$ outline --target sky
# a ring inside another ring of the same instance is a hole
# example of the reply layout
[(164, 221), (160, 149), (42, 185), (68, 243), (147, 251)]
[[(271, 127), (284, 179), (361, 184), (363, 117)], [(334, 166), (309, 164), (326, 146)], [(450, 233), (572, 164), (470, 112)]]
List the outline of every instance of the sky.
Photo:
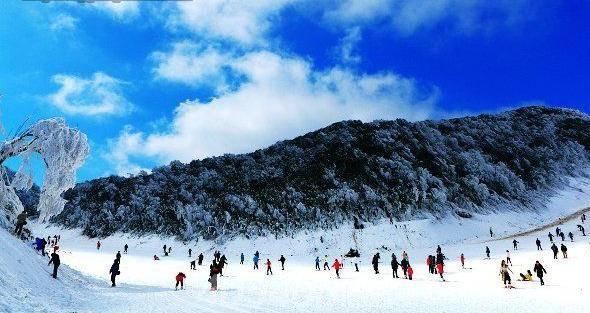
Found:
[[(579, 0), (561, 1), (511, 0), (482, 1), (466, 0), (325, 0), (258, 0), (128, 1), (116, 2), (36, 1), (7, 0), (0, 3), (0, 140), (6, 140), (22, 126), (56, 115), (88, 135), (92, 153), (78, 173), (78, 182), (108, 175), (129, 175), (177, 160), (184, 162), (229, 153), (247, 153), (342, 120), (373, 120), (402, 118), (413, 121), (495, 112), (531, 104), (570, 108), (590, 112), (590, 1)], [(17, 168), (19, 160), (11, 160), (7, 165)], [(42, 173), (39, 161), (33, 167)]]

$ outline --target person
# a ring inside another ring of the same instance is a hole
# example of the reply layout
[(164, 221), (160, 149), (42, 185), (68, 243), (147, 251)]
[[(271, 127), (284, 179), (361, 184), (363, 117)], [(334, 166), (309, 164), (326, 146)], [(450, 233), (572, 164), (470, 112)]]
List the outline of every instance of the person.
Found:
[(116, 255), (116, 258), (120, 264), (121, 254), (119, 250)]
[(408, 265), (407, 271), (408, 277), (409, 278), (407, 279), (412, 280), (413, 274), (414, 273), (413, 269), (409, 263)]
[(47, 243), (47, 241), (43, 238), (41, 241), (41, 250), (42, 256), (45, 256), (45, 251)]
[(279, 260), (281, 263), (282, 270), (286, 269), (284, 267), (284, 266), (286, 259), (282, 254), (280, 258), (279, 259)]
[(581, 222), (584, 223), (585, 223), (586, 217), (585, 213), (584, 215), (583, 213), (581, 216)]
[(489, 259), (490, 257), (490, 250), (488, 246), (486, 246), (486, 250), (485, 250), (487, 258)]
[(406, 258), (402, 259), (401, 264), (400, 263), (404, 276), (404, 278), (408, 279), (407, 273), (407, 269), (409, 265), (409, 262)]
[(556, 227), (556, 236), (559, 236), (561, 232), (561, 229), (558, 227)]
[(128, 252), (128, 246), (126, 243), (124, 246), (124, 254), (127, 254)]
[(97, 250), (100, 250), (101, 246), (101, 245), (100, 241), (97, 241), (97, 246), (96, 244)]
[(198, 265), (201, 266), (203, 261), (204, 257), (202, 253), (200, 253), (198, 257)]
[(120, 274), (119, 267), (119, 260), (117, 259), (115, 259), (111, 267), (109, 272), (111, 275), (111, 277), (112, 287), (116, 287), (116, 276)]
[(519, 243), (515, 238), (513, 241), (513, 246), (514, 250), (518, 250), (518, 243)]
[(18, 214), (16, 223), (15, 234), (19, 237), (21, 236), (24, 225), (28, 224), (27, 223), (26, 218), (27, 220), (27, 213), (28, 212), (24, 211), (19, 214)]
[(542, 266), (538, 260), (536, 262), (533, 270), (536, 274), (540, 281), (541, 286), (545, 285), (544, 284), (543, 276), (547, 273), (547, 272), (543, 266)]
[(196, 261), (194, 260), (190, 262), (190, 269), (192, 270), (196, 270)]
[(59, 246), (58, 245), (54, 245), (53, 248), (54, 252), (57, 252), (59, 250)]
[(183, 289), (183, 282), (186, 277), (186, 275), (184, 273), (180, 272), (176, 275), (176, 281), (175, 290), (178, 290), (178, 286), (180, 283), (181, 289), (182, 291)]
[(319, 256), (316, 256), (315, 263), (315, 267), (317, 271), (318, 271), (322, 270), (320, 268), (320, 260)]
[(402, 259), (406, 259), (404, 260), (408, 261), (408, 265), (409, 263), (409, 259), (408, 255), (406, 251), (403, 251), (402, 254)]
[(267, 266), (266, 275), (269, 275), (269, 272), (271, 276), (273, 274), (272, 271), (271, 265), (272, 265), (270, 260), (267, 257), (266, 266)]
[(461, 263), (463, 270), (465, 267), (465, 257), (463, 253), (461, 253), (460, 258)]
[(510, 259), (510, 254), (509, 250), (506, 250), (506, 263), (512, 265), (511, 258)]
[(565, 260), (567, 257), (567, 248), (562, 242), (561, 247), (562, 248), (560, 248), (564, 258)]
[(427, 258), (426, 262), (428, 270), (428, 272), (432, 274), (433, 273), (434, 263), (433, 265), (432, 255), (428, 255)]
[(505, 260), (502, 260), (501, 265), (500, 271), (500, 275), (504, 283), (505, 288), (512, 288), (511, 282), (511, 278), (509, 272), (512, 272)]
[(157, 255), (153, 255), (154, 262), (155, 261), (156, 261), (160, 260), (158, 256)]
[(244, 264), (244, 261), (245, 257), (243, 251), (240, 256), (240, 264)]
[(565, 241), (565, 235), (562, 231), (559, 235), (561, 238), (562, 242)]
[(217, 276), (219, 272), (219, 270), (215, 261), (213, 261), (213, 262), (210, 266), (210, 270), (209, 281), (211, 285), (211, 291), (216, 291), (217, 289)]
[(440, 245), (438, 245), (436, 251), (437, 255), (438, 253), (442, 253), (442, 249), (441, 249)]
[(215, 259), (219, 264), (221, 257), (221, 253), (220, 251), (216, 251), (214, 254)]
[(165, 243), (163, 246), (163, 251), (165, 256), (167, 256), (168, 255), (167, 250), (167, 246)]
[(168, 254), (172, 253), (171, 252), (171, 249), (173, 248), (169, 247), (168, 248)]
[(572, 232), (570, 231), (568, 234), (569, 239), (570, 237), (571, 242), (575, 241), (573, 239), (574, 236)]
[(323, 267), (324, 272), (326, 270), (330, 270), (330, 267), (327, 260), (327, 255), (325, 255)]
[(379, 274), (378, 265), (380, 257), (379, 253), (376, 253), (373, 257), (372, 262), (373, 268), (375, 272), (375, 274)]
[(491, 226), (489, 230), (490, 236), (491, 237), (493, 237), (493, 231)]
[(558, 259), (557, 254), (558, 256), (558, 249), (556, 245), (555, 244), (554, 242), (551, 247), (551, 249), (553, 252), (554, 259)]
[(393, 274), (393, 278), (399, 278), (397, 270), (398, 270), (399, 263), (398, 263), (396, 255), (393, 252), (392, 254), (391, 266), (392, 268)]
[(334, 263), (332, 265), (333, 268), (335, 269), (336, 273), (338, 279), (340, 279), (339, 272), (340, 268), (342, 267), (340, 261), (339, 263), (338, 259), (335, 259)]
[(585, 234), (585, 230), (583, 226), (578, 224), (577, 227), (580, 232), (582, 232), (582, 236), (586, 236)]
[(539, 238), (537, 238), (536, 241), (537, 250), (540, 251), (538, 250), (542, 250), (541, 244), (541, 240), (540, 242)]
[(189, 247), (188, 252), (189, 258), (192, 257), (192, 249), (190, 248)]
[(445, 279), (443, 275), (444, 271), (444, 256), (442, 253), (438, 253), (436, 257), (436, 269), (442, 280), (443, 281), (445, 281)]
[(553, 235), (550, 231), (548, 234), (548, 235), (550, 242), (553, 242)]
[(50, 262), (49, 260), (48, 266), (52, 264), (53, 264), (53, 271), (52, 276), (55, 280), (57, 278), (57, 274), (58, 268), (60, 265), (60, 259), (59, 255), (55, 252), (54, 251), (51, 255)]
[(219, 260), (218, 267), (219, 265), (219, 272), (220, 276), (223, 276), (223, 268), (224, 268), (227, 263), (228, 265), (227, 258), (226, 259), (225, 255), (222, 255)]
[(522, 273), (519, 274), (521, 278), (522, 281), (532, 281), (533, 277), (531, 272), (529, 271), (531, 270), (527, 270), (524, 274)]
[(259, 257), (256, 253), (253, 258), (254, 268), (255, 270), (259, 269), (258, 263), (259, 261)]

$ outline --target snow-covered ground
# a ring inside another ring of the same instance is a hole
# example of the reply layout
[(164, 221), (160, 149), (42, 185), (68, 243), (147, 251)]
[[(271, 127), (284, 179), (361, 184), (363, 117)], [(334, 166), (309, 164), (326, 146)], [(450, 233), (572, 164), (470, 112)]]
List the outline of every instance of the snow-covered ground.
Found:
[[(539, 213), (523, 212), (476, 216), (470, 219), (423, 220), (392, 224), (387, 221), (355, 232), (350, 225), (335, 230), (300, 234), (292, 238), (281, 239), (263, 238), (252, 240), (237, 239), (224, 244), (204, 241), (185, 243), (155, 236), (137, 238), (121, 234), (102, 239), (102, 250), (96, 251), (96, 240), (80, 236), (78, 230), (65, 230), (33, 224), (34, 233), (41, 236), (61, 234), (60, 250), (63, 266), (58, 282), (50, 278), (47, 262), (3, 231), (0, 235), (4, 250), (0, 258), (0, 311), (13, 312), (173, 312), (357, 312), (554, 312), (560, 310), (571, 312), (590, 312), (590, 305), (587, 301), (590, 273), (587, 269), (590, 258), (590, 237), (581, 237), (576, 228), (580, 218), (566, 221), (560, 226), (566, 234), (571, 230), (576, 235), (574, 243), (567, 242), (570, 259), (553, 260), (547, 236), (549, 229), (516, 238), (520, 243), (519, 251), (512, 251), (512, 238), (489, 241), (489, 227), (493, 227), (496, 239), (554, 222), (559, 218), (590, 206), (590, 181), (575, 180)], [(504, 289), (498, 275), (499, 264), (508, 248), (512, 253), (514, 280), (539, 260), (547, 268), (546, 286), (541, 287), (538, 282), (515, 282), (516, 289)], [(341, 279), (336, 279), (333, 271), (315, 271), (313, 259), (327, 255), (330, 263), (352, 247), (360, 250), (360, 272), (354, 272), (351, 259), (346, 260)], [(207, 278), (213, 249), (220, 249), (229, 259), (225, 277), (219, 278), (219, 292), (210, 292)], [(407, 251), (415, 271), (414, 280), (392, 279), (389, 263), (392, 251), (400, 256), (403, 250)], [(446, 267), (447, 283), (426, 272), (425, 255), (433, 254), (438, 243), (449, 260)], [(122, 250), (125, 243), (129, 245), (129, 254), (123, 255), (117, 288), (110, 288), (108, 271), (117, 251)], [(255, 250), (260, 250), (262, 262), (270, 257), (275, 275), (267, 276), (261, 263), (260, 270), (253, 270), (251, 258)], [(192, 272), (189, 268), (188, 248), (192, 248), (194, 257), (202, 251), (205, 255), (205, 265)], [(381, 274), (375, 276), (370, 266), (371, 257), (377, 251), (382, 254)], [(174, 291), (174, 277), (180, 270), (187, 275), (185, 291)], [(468, 269), (461, 269), (458, 259), (461, 253), (466, 254)], [(281, 271), (278, 259), (282, 253), (287, 258), (286, 271)], [(163, 244), (173, 247), (171, 256), (162, 257)], [(534, 242), (537, 237), (543, 242), (544, 251), (536, 251)], [(483, 259), (486, 244), (492, 251), (492, 259)], [(239, 265), (239, 255), (242, 251), (246, 256), (246, 264)], [(161, 261), (152, 261), (153, 254), (159, 254)], [(585, 227), (590, 234), (590, 223)]]

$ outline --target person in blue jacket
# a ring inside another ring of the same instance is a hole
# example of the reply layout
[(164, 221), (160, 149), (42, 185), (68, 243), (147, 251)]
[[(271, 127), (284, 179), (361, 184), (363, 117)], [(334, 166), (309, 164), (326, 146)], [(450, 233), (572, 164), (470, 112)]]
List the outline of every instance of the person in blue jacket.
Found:
[(254, 269), (259, 269), (258, 264), (259, 260), (259, 256), (255, 254), (253, 258), (254, 265)]
[(321, 270), (320, 267), (320, 260), (319, 256), (316, 256), (315, 262), (315, 266), (316, 270), (320, 271)]

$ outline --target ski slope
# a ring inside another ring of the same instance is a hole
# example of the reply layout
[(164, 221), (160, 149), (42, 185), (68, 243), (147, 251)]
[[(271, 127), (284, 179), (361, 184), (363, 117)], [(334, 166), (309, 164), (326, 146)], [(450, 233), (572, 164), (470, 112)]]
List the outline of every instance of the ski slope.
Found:
[[(204, 241), (185, 243), (155, 236), (139, 238), (121, 234), (100, 240), (103, 248), (96, 250), (96, 240), (80, 236), (78, 230), (65, 230), (33, 224), (35, 233), (45, 236), (59, 233), (62, 238), (60, 246), (62, 262), (58, 282), (50, 278), (46, 261), (2, 230), (0, 238), (6, 244), (6, 253), (0, 254), (0, 296), (0, 311), (5, 312), (325, 312), (536, 312), (590, 312), (590, 305), (587, 301), (590, 276), (587, 268), (590, 257), (590, 237), (581, 237), (575, 226), (580, 223), (575, 213), (590, 206), (590, 183), (585, 180), (575, 180), (556, 197), (540, 213), (524, 212), (477, 216), (471, 219), (422, 220), (391, 224), (387, 221), (356, 231), (349, 225), (330, 231), (320, 231), (283, 239), (263, 238), (248, 240), (238, 239), (223, 244)], [(569, 259), (553, 260), (545, 228), (517, 237), (521, 248), (512, 252), (512, 235), (553, 223), (570, 214), (572, 219), (563, 219), (560, 227), (567, 234), (570, 230), (576, 234), (574, 243), (567, 242)], [(327, 256), (330, 264), (353, 246), (360, 250), (360, 272), (354, 272), (351, 259), (346, 259), (341, 279), (336, 279), (333, 271), (314, 271), (315, 256)], [(211, 292), (207, 281), (209, 265), (214, 248), (225, 253), (230, 263), (224, 271), (226, 276), (219, 278), (219, 291)], [(400, 256), (403, 250), (407, 251), (415, 272), (414, 280), (393, 279), (389, 265), (391, 252)], [(447, 258), (445, 283), (437, 276), (428, 274), (425, 263), (426, 255), (433, 254), (437, 244), (441, 244)], [(537, 259), (547, 268), (546, 286), (541, 287), (538, 282), (517, 282), (518, 273), (531, 269)], [(504, 289), (498, 274), (499, 264), (507, 249), (511, 250), (514, 289)], [(122, 257), (118, 287), (110, 288), (108, 271), (117, 251), (122, 250), (125, 243), (129, 245), (129, 254)], [(205, 253), (205, 264), (192, 272), (189, 267), (188, 247), (193, 249), (193, 258), (200, 252)], [(374, 275), (369, 261), (377, 250), (382, 255), (381, 274)], [(174, 291), (174, 277), (180, 270), (186, 274), (186, 290)], [(251, 258), (256, 249), (261, 253), (260, 270), (253, 270)], [(274, 275), (266, 276), (263, 264), (267, 257), (272, 261)], [(461, 269), (458, 259), (461, 252), (466, 255), (468, 269)], [(287, 258), (286, 271), (281, 271), (278, 259), (282, 253)], [(161, 256), (164, 243), (173, 248), (169, 257)], [(536, 251), (534, 240), (538, 237), (543, 243), (544, 251)], [(484, 259), (485, 245), (492, 250), (492, 259)], [(239, 252), (246, 254), (246, 264), (239, 265)], [(491, 225), (497, 235), (490, 239), (488, 231)], [(152, 261), (153, 254), (160, 255), (161, 261)], [(590, 224), (585, 227), (590, 234)]]

